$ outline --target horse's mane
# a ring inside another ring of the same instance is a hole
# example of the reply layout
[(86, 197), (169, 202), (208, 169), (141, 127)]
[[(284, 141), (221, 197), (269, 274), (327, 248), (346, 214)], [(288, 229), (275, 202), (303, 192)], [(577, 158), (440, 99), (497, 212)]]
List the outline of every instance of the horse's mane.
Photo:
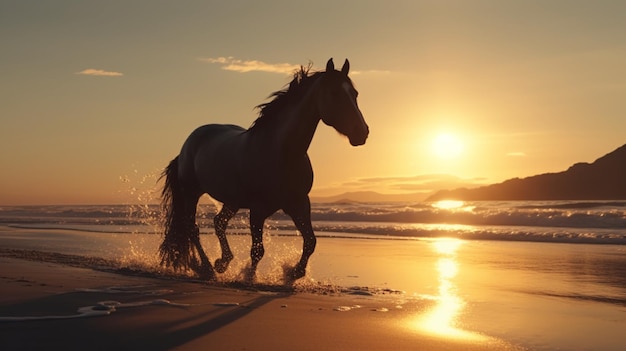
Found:
[(270, 101), (256, 106), (259, 111), (259, 116), (253, 123), (250, 129), (263, 126), (274, 119), (286, 106), (302, 97), (311, 85), (323, 72), (316, 72), (310, 73), (311, 63), (307, 67), (301, 66), (293, 75), (293, 79), (288, 86), (281, 90), (272, 93), (268, 98), (274, 98)]

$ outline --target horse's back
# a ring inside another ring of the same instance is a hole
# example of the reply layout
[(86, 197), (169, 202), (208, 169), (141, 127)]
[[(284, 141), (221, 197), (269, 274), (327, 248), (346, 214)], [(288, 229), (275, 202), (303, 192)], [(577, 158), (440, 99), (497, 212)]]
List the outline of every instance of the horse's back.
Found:
[(201, 140), (205, 143), (209, 138), (211, 139), (227, 137), (233, 135), (240, 134), (247, 130), (240, 126), (231, 124), (209, 124), (198, 127), (188, 136), (187, 142), (192, 142), (195, 140)]
[(219, 201), (238, 208), (248, 208), (254, 203), (264, 203), (271, 207), (279, 208), (286, 199), (294, 197), (301, 199), (306, 196), (310, 190), (313, 180), (313, 173), (310, 162), (306, 154), (300, 158), (287, 161), (283, 160), (272, 150), (273, 140), (254, 134), (239, 126), (224, 124), (209, 124), (198, 128), (189, 136), (183, 147), (179, 156), (179, 176), (198, 194), (206, 193)]

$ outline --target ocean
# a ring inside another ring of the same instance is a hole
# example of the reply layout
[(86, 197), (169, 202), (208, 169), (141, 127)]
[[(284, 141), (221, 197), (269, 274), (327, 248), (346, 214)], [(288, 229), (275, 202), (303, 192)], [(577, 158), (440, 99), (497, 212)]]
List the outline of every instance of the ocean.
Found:
[[(318, 236), (367, 237), (374, 239), (427, 238), (448, 237), (471, 240), (487, 240), (626, 245), (626, 201), (561, 201), (463, 202), (457, 201), (401, 203), (363, 203), (349, 202), (312, 204), (312, 217), (314, 228)], [(40, 228), (78, 230), (93, 232), (161, 234), (159, 205), (92, 205), (86, 206), (64, 205), (60, 206), (0, 206), (0, 225), (36, 229)], [(266, 221), (266, 232), (282, 235), (297, 235), (288, 216), (279, 212)], [(199, 206), (198, 222), (202, 233), (213, 233), (212, 217), (217, 211), (217, 204), (204, 204)], [(248, 234), (248, 212), (242, 209), (230, 222), (229, 234)]]
[[(449, 338), (495, 337), (532, 350), (624, 350), (623, 332), (626, 327), (626, 201), (476, 202), (449, 202), (432, 203), (317, 203), (312, 206), (313, 223), (318, 239), (317, 248), (310, 261), (306, 276), (294, 285), (296, 292), (320, 294), (354, 294), (357, 300), (356, 304), (386, 303), (401, 308), (408, 301), (419, 301), (431, 307), (414, 311), (414, 316), (399, 327)], [(160, 266), (157, 251), (162, 238), (159, 205), (116, 205), (64, 206), (5, 206), (0, 208), (0, 256), (29, 259), (159, 277), (173, 274)], [(257, 283), (260, 289), (282, 289), (283, 268), (294, 264), (300, 256), (302, 241), (288, 217), (279, 213), (267, 219), (264, 238), (266, 253), (258, 268)], [(219, 284), (240, 283), (249, 260), (250, 240), (247, 212), (242, 210), (230, 223), (228, 238), (235, 257), (227, 271), (218, 276)], [(199, 206), (202, 245), (211, 261), (220, 256), (220, 248), (212, 227), (212, 218), (219, 207), (209, 202)]]

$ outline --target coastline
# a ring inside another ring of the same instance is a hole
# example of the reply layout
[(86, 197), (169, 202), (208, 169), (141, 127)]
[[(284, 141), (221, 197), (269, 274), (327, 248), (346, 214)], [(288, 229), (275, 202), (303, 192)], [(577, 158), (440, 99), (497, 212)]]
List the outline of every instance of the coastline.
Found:
[[(236, 257), (217, 283), (208, 284), (193, 277), (166, 271), (159, 266), (156, 251), (160, 237), (155, 235), (100, 233), (55, 229), (19, 229), (0, 226), (0, 349), (45, 349), (47, 345), (62, 349), (84, 349), (84, 344), (94, 349), (133, 349), (141, 346), (157, 350), (206, 348), (211, 346), (235, 350), (303, 349), (496, 350), (584, 350), (616, 351), (623, 349), (622, 336), (626, 320), (626, 247), (622, 245), (603, 245), (465, 240), (450, 238), (434, 238), (411, 240), (373, 240), (362, 238), (320, 237), (306, 277), (292, 286), (283, 286), (282, 267), (296, 261), (301, 238), (270, 235), (258, 282), (251, 286), (242, 282), (240, 273), (249, 259), (249, 237), (229, 236)], [(218, 245), (213, 235), (205, 235), (201, 239), (209, 257), (218, 257)]]
[[(0, 317), (42, 317), (77, 316), (69, 319), (0, 320), (0, 348), (4, 350), (69, 349), (110, 349), (193, 350), (201, 348), (218, 347), (225, 350), (327, 349), (344, 350), (379, 350), (383, 349), (404, 350), (522, 350), (503, 341), (486, 337), (471, 339), (438, 337), (412, 329), (407, 321), (418, 311), (427, 309), (429, 302), (414, 300), (398, 305), (398, 301), (384, 297), (343, 294), (323, 294), (227, 288), (198, 282), (122, 274), (69, 266), (60, 263), (42, 262), (31, 256), (28, 260), (1, 256), (0, 264), (4, 268), (0, 278)], [(103, 301), (110, 306), (115, 301), (122, 304), (107, 314), (92, 316), (79, 316), (77, 310), (82, 307), (94, 306)]]

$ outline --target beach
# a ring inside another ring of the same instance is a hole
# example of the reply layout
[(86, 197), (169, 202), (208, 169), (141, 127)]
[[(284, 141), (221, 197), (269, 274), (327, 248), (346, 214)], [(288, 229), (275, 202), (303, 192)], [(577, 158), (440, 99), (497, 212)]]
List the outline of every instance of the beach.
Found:
[(7, 268), (2, 277), (2, 315), (61, 316), (75, 315), (78, 308), (113, 299), (123, 304), (139, 304), (140, 306), (119, 307), (108, 315), (68, 319), (1, 322), (2, 350), (65, 349), (101, 349), (192, 350), (218, 347), (225, 350), (327, 349), (346, 350), (352, 349), (373, 350), (387, 349), (402, 350), (426, 349), (431, 350), (487, 350), (514, 349), (500, 342), (449, 340), (423, 335), (398, 325), (407, 316), (428, 306), (417, 303), (398, 309), (390, 302), (352, 296), (331, 296), (282, 292), (243, 290), (211, 286), (205, 284), (120, 275), (54, 264), (2, 258), (2, 266)]
[[(624, 345), (622, 333), (626, 325), (626, 247), (622, 245), (603, 245), (508, 242), (438, 238), (420, 240), (325, 237), (320, 237), (306, 277), (289, 287), (281, 281), (280, 268), (297, 257), (299, 236), (272, 236), (267, 239), (267, 252), (256, 285), (243, 284), (238, 273), (246, 264), (249, 236), (229, 235), (237, 258), (216, 284), (161, 270), (155, 254), (160, 236), (152, 234), (97, 233), (62, 229), (28, 229), (3, 226), (0, 230), (0, 350), (65, 349), (112, 349), (191, 350), (217, 347), (227, 350), (325, 349), (348, 350), (622, 350)], [(209, 257), (216, 257), (216, 240), (212, 234), (201, 236)]]

